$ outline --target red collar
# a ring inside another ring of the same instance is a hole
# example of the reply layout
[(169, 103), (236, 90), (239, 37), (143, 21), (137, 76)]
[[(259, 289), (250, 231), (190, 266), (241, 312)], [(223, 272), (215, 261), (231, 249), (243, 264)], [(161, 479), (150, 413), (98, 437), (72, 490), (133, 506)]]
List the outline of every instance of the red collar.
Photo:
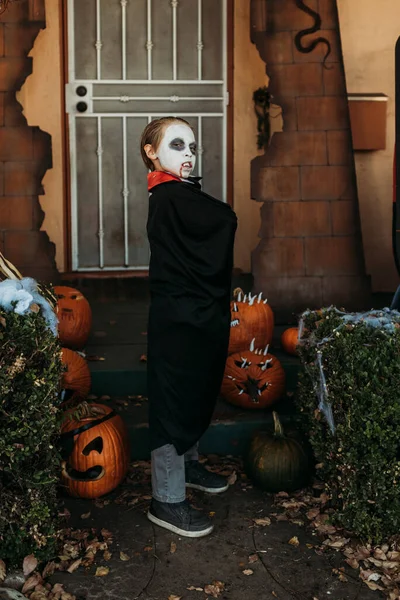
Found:
[(154, 171), (147, 174), (148, 184), (148, 190), (150, 190), (156, 186), (162, 183), (170, 181), (182, 181), (179, 177), (163, 171)]

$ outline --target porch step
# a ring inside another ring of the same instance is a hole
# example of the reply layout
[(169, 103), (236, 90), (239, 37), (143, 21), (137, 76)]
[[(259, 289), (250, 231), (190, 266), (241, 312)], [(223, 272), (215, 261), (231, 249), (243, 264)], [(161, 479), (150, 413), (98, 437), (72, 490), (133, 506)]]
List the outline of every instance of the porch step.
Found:
[[(98, 395), (122, 396), (133, 395), (147, 395), (147, 382), (146, 363), (141, 361), (141, 357), (146, 356), (146, 344), (114, 344), (109, 346), (105, 345), (89, 346), (86, 351), (89, 359), (93, 358), (97, 360), (88, 360), (92, 377), (92, 393)], [(279, 348), (271, 347), (271, 351), (280, 361), (285, 371), (286, 377), (286, 392), (294, 392), (297, 385), (300, 362), (296, 357), (289, 356)]]
[[(272, 410), (254, 410), (246, 411), (229, 405), (221, 399), (217, 403), (210, 427), (200, 441), (200, 453), (205, 454), (243, 456), (249, 444), (253, 432), (263, 429), (273, 430)], [(146, 460), (150, 458), (148, 420), (148, 405), (147, 400), (140, 400), (133, 398), (124, 397), (104, 401), (99, 397), (99, 402), (109, 405), (118, 412), (126, 425), (129, 433), (131, 457), (132, 460)], [(293, 397), (287, 396), (274, 406), (284, 427), (295, 427), (298, 420), (294, 406)]]

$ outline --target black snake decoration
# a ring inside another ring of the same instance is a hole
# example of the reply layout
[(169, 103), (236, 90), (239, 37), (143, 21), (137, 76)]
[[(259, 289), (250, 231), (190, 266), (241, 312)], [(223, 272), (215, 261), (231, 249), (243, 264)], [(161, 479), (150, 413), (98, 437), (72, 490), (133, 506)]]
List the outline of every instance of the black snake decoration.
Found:
[(297, 50), (302, 53), (311, 53), (320, 43), (324, 43), (328, 48), (323, 60), (323, 65), (326, 69), (331, 68), (326, 66), (326, 61), (331, 53), (331, 44), (329, 40), (321, 36), (311, 41), (311, 43), (307, 46), (302, 45), (302, 38), (307, 35), (320, 31), (322, 23), (321, 16), (315, 11), (306, 5), (303, 0), (295, 0), (296, 6), (301, 10), (312, 17), (314, 20), (314, 26), (304, 29), (296, 34), (294, 41)]

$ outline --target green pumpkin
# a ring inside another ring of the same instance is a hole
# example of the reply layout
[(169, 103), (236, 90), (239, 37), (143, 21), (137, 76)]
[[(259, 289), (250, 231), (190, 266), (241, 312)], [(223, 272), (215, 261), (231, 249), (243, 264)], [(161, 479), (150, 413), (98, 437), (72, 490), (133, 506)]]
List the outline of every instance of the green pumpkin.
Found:
[(276, 493), (282, 491), (291, 492), (307, 485), (310, 475), (310, 460), (307, 451), (299, 440), (298, 436), (294, 437), (285, 435), (277, 413), (273, 412), (275, 429), (273, 433), (265, 432), (257, 432), (253, 437), (247, 456), (247, 471), (249, 476), (258, 487), (267, 492)]

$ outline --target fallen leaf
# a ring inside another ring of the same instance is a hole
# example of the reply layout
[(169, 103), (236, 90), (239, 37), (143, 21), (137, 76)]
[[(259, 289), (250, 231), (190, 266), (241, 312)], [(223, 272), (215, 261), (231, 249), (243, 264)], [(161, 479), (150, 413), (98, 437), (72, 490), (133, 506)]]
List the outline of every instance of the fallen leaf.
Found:
[(323, 545), (325, 545), (335, 549), (340, 549), (344, 547), (345, 545), (349, 543), (350, 539), (348, 538), (337, 538), (333, 540), (329, 539), (324, 541)]
[(234, 485), (236, 483), (237, 479), (237, 474), (235, 470), (228, 478), (227, 481), (230, 486)]
[(249, 569), (245, 569), (244, 571), (243, 569), (243, 574), (247, 576), (249, 576), (253, 574), (254, 572), (253, 570)]
[(383, 591), (384, 589), (383, 587), (377, 584), (372, 581), (365, 581), (366, 585), (372, 590), (374, 591), (379, 590)]
[(109, 550), (105, 550), (107, 551), (104, 551), (103, 556), (104, 560), (108, 561), (109, 560), (111, 559), (112, 555), (112, 554)]
[(79, 517), (84, 520), (89, 518), (91, 516), (91, 512), (90, 511), (86, 513), (84, 513)]
[(203, 588), (200, 587), (190, 586), (186, 588), (187, 590), (192, 591), (204, 591)]
[(350, 567), (354, 569), (358, 569), (359, 567), (359, 562), (357, 559), (353, 558), (348, 558), (347, 557), (346, 562)]
[(262, 518), (254, 519), (254, 522), (256, 525), (263, 526), (263, 527), (271, 525), (271, 521), (267, 516), (266, 518)]
[(104, 395), (100, 396), (99, 400), (102, 401), (107, 401), (111, 400), (111, 397), (108, 395)]
[(250, 564), (251, 564), (258, 561), (258, 555), (256, 554), (252, 554), (254, 555), (250, 555), (248, 560)]
[(90, 355), (86, 357), (87, 362), (88, 361), (105, 361), (105, 358), (100, 356), (94, 355)]
[(104, 528), (101, 530), (101, 534), (105, 540), (111, 539), (113, 535), (110, 531)]
[(99, 567), (97, 567), (95, 574), (96, 577), (100, 577), (107, 576), (109, 573), (110, 569), (109, 567), (101, 566)]
[(170, 594), (172, 595), (169, 595), (168, 600), (181, 600), (182, 596), (178, 596), (174, 594)]
[(32, 575), (26, 580), (24, 585), (21, 591), (23, 595), (24, 594), (29, 591), (32, 590), (39, 584), (43, 581), (41, 575), (36, 572)]
[(151, 546), (145, 546), (144, 548), (144, 552), (149, 552), (154, 548)]
[(33, 554), (29, 554), (31, 555), (26, 556), (23, 561), (23, 569), (24, 577), (27, 578), (36, 568), (38, 564), (37, 560)]
[(80, 558), (71, 563), (73, 564), (71, 564), (68, 568), (67, 571), (70, 573), (72, 573), (78, 569), (82, 561), (82, 558)]
[(52, 561), (50, 561), (44, 568), (42, 574), (43, 579), (45, 579), (49, 577), (54, 574), (55, 570), (56, 570), (57, 566), (56, 562)]
[(140, 357), (140, 362), (147, 362), (147, 355), (143, 354)]
[(291, 538), (288, 543), (289, 544), (297, 547), (299, 544), (300, 543), (297, 536), (295, 536)]
[(120, 554), (120, 560), (122, 561), (126, 561), (130, 560), (130, 556), (125, 553), (121, 551)]
[(172, 541), (170, 545), (170, 553), (172, 553), (172, 554), (176, 552), (177, 547), (176, 543)]
[(3, 560), (0, 559), (0, 582), (4, 581), (4, 580), (6, 576), (6, 566)]
[(215, 514), (215, 511), (210, 511), (208, 514), (211, 518), (215, 516), (216, 512)]
[(44, 591), (40, 591), (36, 590), (30, 595), (30, 600), (46, 600), (49, 598), (48, 594), (48, 590)]
[(211, 595), (216, 598), (223, 592), (225, 588), (225, 584), (223, 582), (219, 581), (215, 581), (211, 584), (205, 586), (204, 591), (207, 595)]
[(318, 508), (313, 508), (307, 512), (307, 518), (311, 520), (315, 519), (320, 513), (320, 509)]

